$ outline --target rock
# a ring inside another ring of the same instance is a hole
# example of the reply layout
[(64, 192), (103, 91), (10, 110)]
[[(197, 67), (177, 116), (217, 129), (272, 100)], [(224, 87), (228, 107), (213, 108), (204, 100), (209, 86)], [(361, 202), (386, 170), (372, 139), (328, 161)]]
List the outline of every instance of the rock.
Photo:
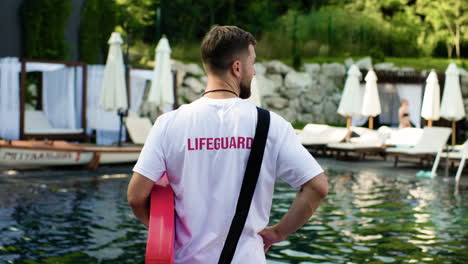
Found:
[(300, 104), (304, 113), (313, 113), (314, 109), (315, 102), (309, 97), (311, 96), (310, 93), (304, 96), (299, 97)]
[[(262, 97), (269, 96), (277, 96), (278, 90), (280, 86), (279, 84), (272, 80), (262, 75), (257, 75), (253, 78), (255, 78), (256, 84), (259, 90)], [(280, 74), (278, 76), (281, 78)]]
[(402, 67), (398, 70), (401, 72), (413, 72), (415, 71), (414, 68), (408, 67)]
[(198, 94), (202, 93), (204, 91), (205, 87), (202, 82), (198, 79), (193, 77), (189, 77), (184, 80), (184, 85), (190, 87), (192, 91), (193, 91)]
[(305, 114), (299, 115), (297, 119), (298, 119), (297, 121), (304, 123), (313, 123), (314, 121), (314, 115), (307, 113)]
[(182, 62), (175, 60), (171, 60), (171, 64), (172, 68), (176, 70), (177, 71), (185, 71), (183, 72), (187, 71), (185, 69), (185, 64), (182, 63)]
[(324, 63), (321, 68), (322, 70), (321, 72), (326, 75), (332, 77), (342, 77), (346, 75), (346, 69), (343, 64), (337, 63)]
[(335, 93), (337, 91), (338, 91), (337, 85), (335, 83), (335, 78), (331, 78), (323, 74), (323, 75), (320, 76), (319, 81), (319, 85), (315, 86), (315, 91), (314, 91), (317, 95), (317, 96), (321, 97)]
[(264, 75), (266, 72), (266, 67), (261, 63), (255, 63), (254, 67), (255, 67), (256, 74), (257, 76), (260, 75)]
[(299, 73), (300, 72), (291, 71), (293, 72), (290, 72), (286, 75), (284, 83), (285, 85), (280, 88), (280, 93), (288, 98), (292, 99), (296, 98), (301, 95), (304, 91), (309, 89), (312, 84), (312, 82), (311, 78), (308, 73), (303, 72)]
[(322, 105), (318, 104), (314, 106), (314, 109), (312, 113), (313, 119), (312, 123), (324, 124), (326, 123), (325, 118), (325, 116), (323, 112), (323, 108)]
[(280, 110), (273, 111), (282, 117), (289, 122), (295, 122), (297, 118), (297, 114), (291, 110), (287, 108)]
[(187, 103), (184, 99), (185, 97), (183, 96), (179, 93), (177, 97), (177, 104), (180, 106)]
[(288, 107), (288, 100), (282, 97), (267, 97), (263, 99), (263, 102), (267, 105), (275, 109), (284, 109), (287, 105)]
[(338, 92), (336, 93), (331, 96), (331, 100), (337, 104), (338, 106), (341, 100), (342, 94), (341, 92)]
[(313, 84), (309, 89), (305, 91), (301, 97), (304, 97), (314, 103), (320, 103), (322, 102), (324, 97), (326, 96), (327, 92), (326, 88), (322, 85), (317, 84)]
[(181, 87), (183, 84), (184, 80), (186, 76), (186, 73), (182, 71), (178, 71), (176, 75), (176, 83), (177, 87)]
[(320, 73), (321, 69), (321, 68), (320, 64), (304, 64), (303, 67), (305, 72), (309, 73), (312, 76), (318, 75)]
[(280, 74), (286, 74), (292, 71), (293, 71), (293, 69), (280, 61), (276, 60), (275, 60), (268, 62), (264, 63), (265, 68), (266, 66), (266, 71), (267, 73)]
[(185, 66), (184, 64), (178, 61), (173, 60), (171, 63), (173, 69), (176, 70), (176, 83), (177, 87), (181, 87), (183, 83), (184, 79), (186, 75)]
[(323, 114), (327, 116), (329, 115), (333, 115), (333, 114), (337, 113), (337, 105), (333, 103), (333, 102), (329, 100), (325, 100), (323, 104)]
[(180, 93), (189, 103), (194, 101), (200, 98), (200, 95), (194, 92), (192, 88), (191, 87), (183, 86), (180, 92)]
[(291, 100), (289, 100), (289, 104), (288, 108), (297, 113), (301, 113), (302, 112), (302, 108), (301, 103), (299, 97), (296, 98)]
[(292, 71), (287, 74), (285, 78), (285, 87), (289, 89), (305, 89), (311, 86), (311, 79), (308, 73), (302, 72), (298, 72)]
[(395, 67), (394, 63), (389, 62), (387, 63), (382, 63), (376, 64), (374, 65), (374, 69), (380, 71), (392, 71), (394, 68)]
[(344, 62), (344, 63), (346, 67), (347, 68), (349, 69), (350, 68), (353, 63), (354, 65), (354, 60), (351, 58), (347, 58)]
[[(460, 72), (461, 90), (463, 97), (468, 97), (468, 71), (467, 71), (463, 69), (459, 68)], [(465, 104), (466, 106), (466, 103)]]
[(338, 105), (333, 102), (329, 100), (326, 100), (323, 104), (323, 114), (325, 117), (326, 123), (331, 124), (335, 124), (339, 123), (339, 114), (338, 116), (337, 111)]
[(371, 57), (366, 57), (362, 59), (357, 61), (355, 64), (357, 65), (359, 69), (363, 70), (367, 70), (372, 67), (372, 61)]
[(272, 80), (275, 84), (276, 89), (274, 90), (278, 91), (279, 88), (284, 85), (284, 81), (283, 77), (279, 74), (268, 74), (264, 76), (267, 77), (265, 78)]
[(206, 85), (208, 81), (208, 77), (205, 75), (201, 77), (200, 80), (202, 84), (206, 87)]
[(189, 64), (186, 64), (185, 66), (185, 70), (188, 74), (192, 75), (199, 76), (205, 75), (205, 73), (201, 67), (197, 64), (193, 63)]

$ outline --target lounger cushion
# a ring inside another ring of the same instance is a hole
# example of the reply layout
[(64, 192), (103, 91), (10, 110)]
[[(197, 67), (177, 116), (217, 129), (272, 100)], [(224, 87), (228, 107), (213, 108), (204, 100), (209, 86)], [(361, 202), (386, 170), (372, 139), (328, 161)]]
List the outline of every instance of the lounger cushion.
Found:
[(29, 135), (55, 134), (78, 134), (83, 133), (83, 129), (73, 129), (53, 128), (50, 123), (47, 119), (43, 111), (31, 110), (26, 110), (25, 113), (25, 133)]
[(304, 127), (301, 133), (298, 135), (300, 140), (303, 145), (325, 145), (331, 143), (337, 143), (343, 141), (347, 133), (347, 129), (346, 128), (327, 126), (329, 125), (315, 124), (309, 124)]
[(388, 145), (409, 146), (415, 146), (415, 145), (420, 139), (423, 133), (423, 129), (417, 128), (401, 128), (399, 129), (393, 129), (390, 134), (389, 132), (389, 137), (386, 141), (387, 146)]

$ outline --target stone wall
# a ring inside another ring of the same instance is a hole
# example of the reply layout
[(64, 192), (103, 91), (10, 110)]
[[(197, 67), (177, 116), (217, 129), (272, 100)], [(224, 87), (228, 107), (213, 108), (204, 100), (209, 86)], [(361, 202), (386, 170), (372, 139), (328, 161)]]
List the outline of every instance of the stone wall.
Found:
[[(343, 87), (346, 70), (343, 64), (336, 63), (324, 64), (305, 64), (303, 71), (299, 72), (295, 71), (290, 67), (278, 61), (272, 61), (256, 64), (256, 77), (262, 100), (262, 107), (266, 108), (281, 115), (287, 120), (291, 122), (341, 124), (344, 124), (345, 119), (338, 115), (336, 112), (341, 96), (341, 85)], [(207, 79), (201, 67), (196, 64), (183, 64), (175, 61), (174, 66), (177, 70), (178, 100), (178, 104), (188, 103), (193, 101), (200, 97), (205, 87)]]
[[(256, 63), (256, 77), (262, 100), (262, 107), (277, 113), (290, 122), (315, 123), (325, 123), (335, 125), (345, 125), (345, 119), (336, 113), (339, 104), (346, 75), (346, 65), (355, 63), (362, 69), (367, 69), (373, 65), (369, 57), (356, 62), (349, 59), (344, 63), (304, 64), (301, 71), (297, 71), (279, 61)], [(208, 80), (203, 70), (198, 64), (185, 64), (175, 61), (173, 67), (177, 70), (178, 100), (179, 104), (188, 103), (200, 98)], [(468, 71), (461, 69), (461, 83), (466, 112), (468, 114)], [(374, 64), (376, 70), (406, 72), (415, 70), (405, 67), (399, 68), (390, 63)], [(468, 138), (468, 115), (465, 119), (464, 129), (458, 133), (462, 135), (465, 134), (464, 138)]]

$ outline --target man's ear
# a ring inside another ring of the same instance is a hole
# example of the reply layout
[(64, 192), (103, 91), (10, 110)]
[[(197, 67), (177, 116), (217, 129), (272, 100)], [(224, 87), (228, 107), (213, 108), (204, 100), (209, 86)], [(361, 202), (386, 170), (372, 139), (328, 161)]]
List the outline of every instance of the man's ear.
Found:
[(241, 76), (241, 62), (239, 60), (235, 60), (232, 64), (231, 66), (231, 70), (234, 76), (239, 77)]

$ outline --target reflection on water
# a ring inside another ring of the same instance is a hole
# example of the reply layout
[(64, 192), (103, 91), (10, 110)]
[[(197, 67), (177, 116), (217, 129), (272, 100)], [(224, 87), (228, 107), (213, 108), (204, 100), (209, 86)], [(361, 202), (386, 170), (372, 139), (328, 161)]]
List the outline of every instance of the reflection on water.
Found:
[[(330, 186), (329, 196), (306, 226), (286, 240), (273, 246), (268, 254), (269, 263), (468, 263), (468, 188), (462, 187), (458, 196), (453, 195), (453, 185), (438, 179), (433, 180), (404, 177), (384, 177), (368, 172), (353, 173), (328, 171)], [(143, 263), (146, 231), (133, 216), (126, 202), (125, 194), (128, 181), (128, 174), (106, 174), (98, 176), (69, 175), (25, 178), (0, 178), (0, 263)], [(272, 212), (272, 222), (276, 222), (287, 210), (296, 193), (284, 183), (277, 183)]]

